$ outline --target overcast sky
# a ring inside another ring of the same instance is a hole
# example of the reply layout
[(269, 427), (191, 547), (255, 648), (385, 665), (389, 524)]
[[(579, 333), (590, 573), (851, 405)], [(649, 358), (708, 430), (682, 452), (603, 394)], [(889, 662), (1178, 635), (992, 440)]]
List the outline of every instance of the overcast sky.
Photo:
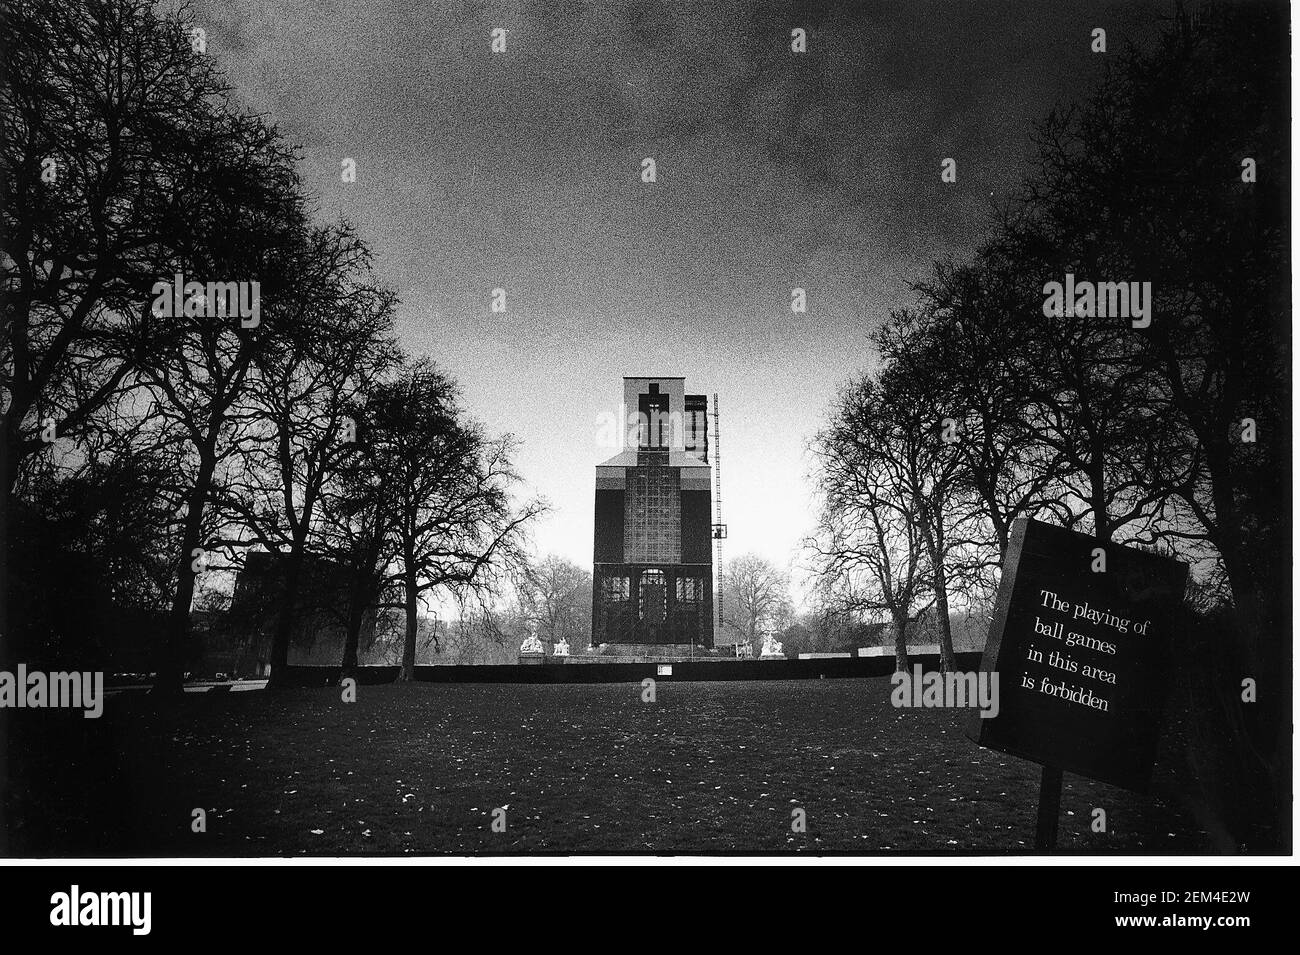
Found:
[[(537, 547), (591, 567), (594, 466), (613, 452), (596, 444), (599, 416), (617, 411), (624, 375), (685, 375), (688, 392), (720, 393), (726, 556), (754, 551), (786, 566), (813, 525), (805, 450), (840, 382), (874, 362), (866, 337), (938, 258), (962, 257), (979, 241), (992, 203), (1019, 181), (1031, 156), (1030, 127), (1058, 101), (1086, 94), (1127, 41), (1145, 42), (1173, 2), (861, 1), (843, 5), (725, 2), (461, 3), (436, 0), (200, 0), (195, 18), (245, 104), (273, 119), (303, 151), (302, 174), (324, 218), (350, 218), (374, 250), (379, 278), (402, 295), (398, 327), (407, 350), (432, 356), (459, 380), (469, 409), (493, 432), (512, 431), (524, 444), (517, 460), (530, 492), (549, 498), (554, 511), (536, 531)], [(808, 53), (790, 53), (791, 28), (808, 30)], [(1108, 55), (1089, 52), (1093, 28), (1107, 29)], [(793, 287), (807, 289), (808, 314), (790, 313)], [(957, 184), (939, 181), (944, 157), (957, 159)], [(656, 159), (658, 182), (641, 182), (641, 161)], [(505, 53), (490, 52), (492, 29), (507, 30)], [(339, 181), (344, 157), (357, 163), (356, 183)], [(491, 312), (492, 289), (505, 288), (507, 312)]]

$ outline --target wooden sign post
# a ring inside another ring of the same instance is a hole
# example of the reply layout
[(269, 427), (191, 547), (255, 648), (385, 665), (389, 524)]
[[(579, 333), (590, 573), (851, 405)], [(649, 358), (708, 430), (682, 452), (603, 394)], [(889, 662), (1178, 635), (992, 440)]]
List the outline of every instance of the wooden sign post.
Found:
[(1063, 770), (1045, 765), (1042, 770), (1036, 825), (1035, 847), (1038, 851), (1049, 852), (1055, 849), (1057, 836), (1063, 778)]
[(1063, 770), (1138, 791), (1147, 790), (1158, 741), (1176, 609), (1181, 603), (1188, 567), (1180, 562), (1025, 518), (1014, 524), (981, 670), (998, 673), (1000, 704), (996, 718), (973, 717), (967, 734), (980, 745), (1038, 762), (1043, 766), (1036, 840), (1040, 852), (1055, 848)]

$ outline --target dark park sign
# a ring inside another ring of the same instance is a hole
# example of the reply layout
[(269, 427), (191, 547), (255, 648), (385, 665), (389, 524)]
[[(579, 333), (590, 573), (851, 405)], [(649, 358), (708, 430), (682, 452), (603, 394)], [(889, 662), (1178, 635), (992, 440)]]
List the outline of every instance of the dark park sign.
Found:
[(1021, 519), (1014, 526), (981, 669), (999, 674), (1000, 710), (994, 719), (973, 719), (968, 735), (980, 745), (1032, 760), (1055, 770), (1064, 770), (1140, 792), (1148, 788), (1158, 740), (1177, 610), (1182, 598), (1188, 568), (1184, 563), (1033, 520)]

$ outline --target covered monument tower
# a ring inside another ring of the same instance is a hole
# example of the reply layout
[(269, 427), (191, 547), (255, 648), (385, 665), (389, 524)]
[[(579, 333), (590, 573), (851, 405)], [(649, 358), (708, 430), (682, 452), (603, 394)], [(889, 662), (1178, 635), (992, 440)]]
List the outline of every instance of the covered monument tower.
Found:
[(709, 450), (706, 395), (685, 395), (684, 377), (629, 377), (624, 379), (623, 450), (596, 467), (592, 643), (713, 647), (713, 563)]

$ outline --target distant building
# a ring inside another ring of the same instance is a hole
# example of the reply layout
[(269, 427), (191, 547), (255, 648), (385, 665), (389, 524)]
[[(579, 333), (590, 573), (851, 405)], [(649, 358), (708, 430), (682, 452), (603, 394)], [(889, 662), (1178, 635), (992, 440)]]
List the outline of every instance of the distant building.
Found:
[(682, 377), (625, 377), (623, 451), (596, 467), (592, 643), (713, 646), (713, 585), (711, 491), (706, 395), (687, 395)]
[[(284, 600), (283, 566), (272, 554), (262, 551), (249, 551), (235, 579), (230, 608), (205, 644), (202, 669), (252, 675), (268, 675), (272, 641)], [(345, 598), (348, 588), (346, 567), (311, 554), (304, 555), (296, 609), (290, 637), (290, 663), (301, 665), (339, 665), (345, 638)], [(367, 609), (363, 617), (358, 648), (363, 657), (375, 641), (376, 619), (374, 608)]]

